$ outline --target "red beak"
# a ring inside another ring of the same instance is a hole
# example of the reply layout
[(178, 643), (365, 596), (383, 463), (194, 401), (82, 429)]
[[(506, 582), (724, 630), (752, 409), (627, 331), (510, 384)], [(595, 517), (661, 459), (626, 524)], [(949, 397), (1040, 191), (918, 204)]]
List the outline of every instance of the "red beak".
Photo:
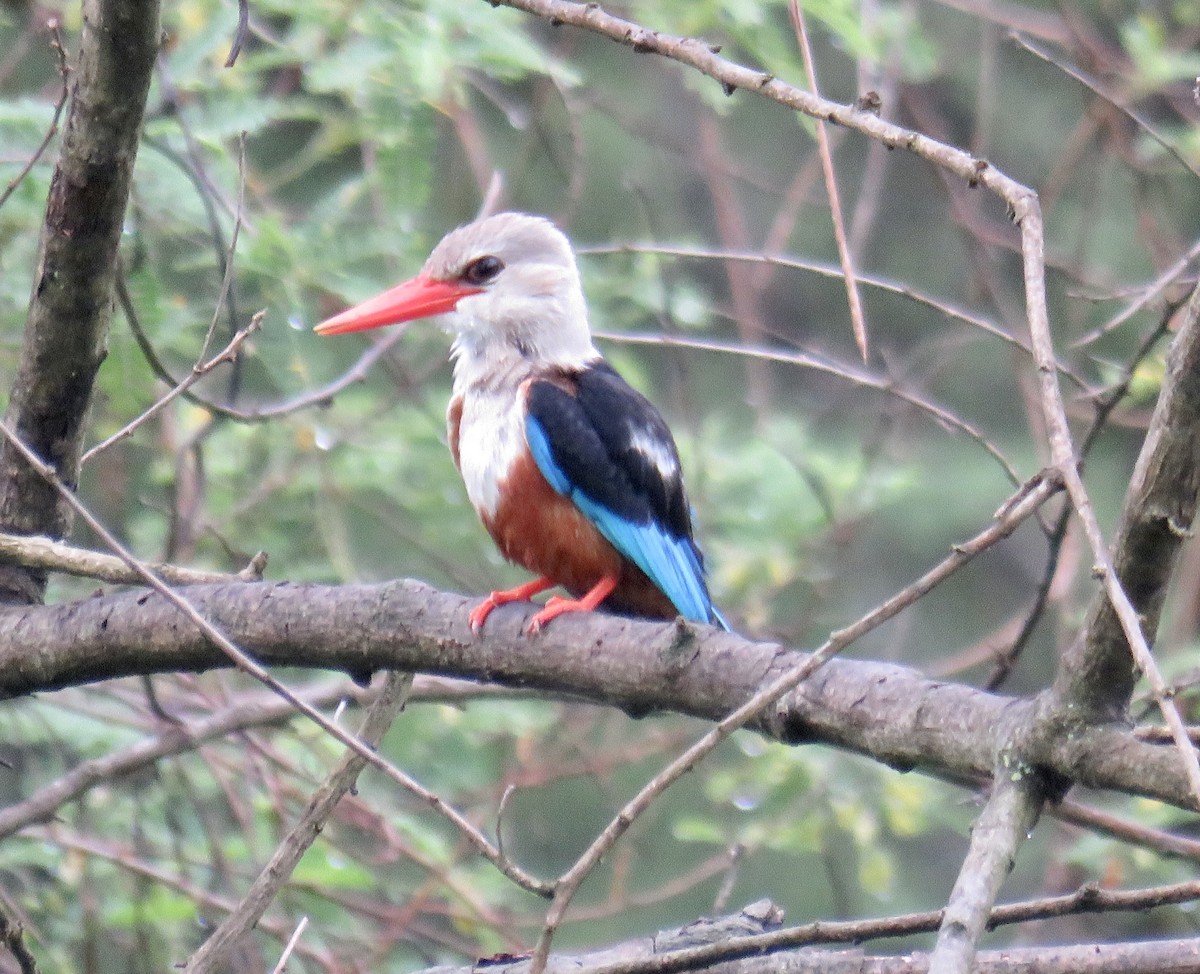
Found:
[(441, 281), (422, 276), (418, 276), (337, 315), (317, 325), (314, 330), (317, 334), (325, 336), (359, 331), (442, 314), (453, 311), (461, 298), (480, 293), (482, 289), (451, 281)]

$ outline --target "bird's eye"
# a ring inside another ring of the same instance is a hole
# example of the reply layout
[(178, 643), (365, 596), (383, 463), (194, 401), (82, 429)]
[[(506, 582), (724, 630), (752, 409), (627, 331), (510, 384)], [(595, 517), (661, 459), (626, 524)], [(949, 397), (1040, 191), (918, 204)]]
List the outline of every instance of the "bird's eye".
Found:
[(473, 285), (484, 285), (495, 279), (504, 267), (503, 261), (492, 255), (478, 257), (467, 265), (462, 274), (462, 279), (466, 282)]

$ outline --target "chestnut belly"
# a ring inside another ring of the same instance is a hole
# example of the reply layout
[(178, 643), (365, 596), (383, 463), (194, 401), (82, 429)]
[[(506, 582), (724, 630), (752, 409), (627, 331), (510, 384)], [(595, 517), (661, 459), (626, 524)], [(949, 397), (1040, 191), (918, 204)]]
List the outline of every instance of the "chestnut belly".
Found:
[(552, 490), (532, 459), (527, 455), (515, 460), (501, 486), (495, 513), (480, 512), (484, 523), (504, 557), (536, 574), (550, 578), (578, 599), (608, 575), (618, 577), (618, 585), (601, 606), (608, 611), (647, 618), (674, 619), (679, 612), (661, 590), (632, 562), (623, 556), (570, 500)]

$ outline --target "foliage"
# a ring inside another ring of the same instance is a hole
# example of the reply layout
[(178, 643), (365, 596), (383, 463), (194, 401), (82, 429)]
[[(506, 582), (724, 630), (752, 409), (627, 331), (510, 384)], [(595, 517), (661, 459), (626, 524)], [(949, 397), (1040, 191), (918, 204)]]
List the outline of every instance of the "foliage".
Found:
[[(813, 262), (838, 260), (807, 121), (646, 56), (485, 3), (254, 0), (249, 38), (234, 68), (223, 68), (238, 17), (234, 3), (184, 0), (164, 6), (166, 42), (146, 121), (122, 257), (137, 328), (177, 379), (263, 307), (267, 316), (245, 355), (86, 466), (81, 496), (140, 555), (232, 571), (266, 549), (272, 578), (342, 580), (412, 576), (475, 594), (516, 581), (474, 519), (445, 447), (446, 337), (416, 325), (362, 383), (322, 404), (260, 422), (231, 420), (212, 405), (246, 413), (291, 400), (342, 377), (365, 344), (312, 336), (316, 321), (414, 271), (442, 232), (474, 214), (494, 170), (504, 174), (506, 206), (554, 214), (579, 243), (594, 323), (620, 370), (664, 408), (680, 443), (718, 601), (746, 632), (809, 646), (907, 583), (988, 518), (1013, 486), (981, 445), (889, 392), (857, 383), (842, 281), (769, 265), (604, 248), (616, 241), (765, 252), (770, 229), (783, 228), (778, 250)], [(895, 95), (884, 111), (979, 152), (1044, 192), (1055, 269), (1050, 292), (1062, 347), (1106, 321), (1125, 294), (1169, 266), (1200, 218), (1195, 176), (1111, 102), (1137, 110), (1193, 169), (1200, 166), (1200, 141), (1182, 106), (1197, 66), (1194, 5), (1079, 5), (1092, 30), (1108, 38), (1105, 98), (997, 36), (997, 27), (942, 7), (815, 0), (807, 8), (824, 92), (850, 102), (859, 79)], [(831, 753), (771, 746), (740, 735), (659, 804), (590, 884), (563, 945), (644, 932), (709, 911), (726, 876), (730, 905), (770, 894), (796, 919), (938, 906), (971, 815), (958, 790)], [(158, 970), (185, 957), (264, 861), (339, 751), (317, 731), (294, 723), (228, 738), (93, 789), (51, 824), (0, 843), (1, 896), (27, 916), (46, 969)], [(258, 946), (272, 957), (300, 914), (313, 919), (296, 970), (321, 970), (370, 943), (369, 969), (401, 971), (531, 944), (543, 907), (505, 883), (437, 816), (369, 775), (303, 861)], [(507, 701), (414, 705), (384, 742), (387, 755), (477, 821), (493, 821), (507, 786), (517, 788), (501, 824), (511, 856), (536, 871), (560, 868), (696, 728), (681, 719), (632, 720), (565, 703)], [(845, 137), (835, 156), (863, 268), (980, 315), (1020, 337), (1019, 271), (1004, 215), (963, 187), (944, 187), (911, 160)], [(872, 374), (974, 423), (1025, 477), (1037, 471), (1026, 355), (927, 304), (868, 288)], [(978, 647), (1025, 612), (1046, 562), (1042, 537), (1031, 527), (854, 651), (983, 679), (992, 658)], [(0, 708), (0, 794), (7, 803), (158, 726), (140, 685), (120, 683)], [(61, 86), (35, 4), (0, 6), (0, 192), (36, 151)], [(726, 55), (795, 81), (805, 77), (784, 2), (659, 0), (629, 8), (645, 24), (722, 44)], [(55, 142), (0, 207), (0, 387), (13, 380)], [(1178, 867), (1106, 839), (1058, 828), (1044, 863), (1027, 858), (1014, 881), (1018, 892), (1103, 877), (1170, 879)], [(163, 394), (124, 312), (117, 313), (92, 417), (93, 443), (118, 431)], [(1091, 588), (1063, 576), (1049, 614), (1017, 667), (1014, 689), (1045, 681), (1059, 625), (1077, 620)], [(1119, 378), (1159, 307), (1070, 359), (1087, 392)], [(1114, 520), (1138, 437), (1118, 426), (1102, 437), (1087, 469), (1107, 524)], [(812, 352), (844, 375), (663, 343), (648, 348), (619, 341), (629, 331)], [(168, 710), (194, 716), (246, 686), (232, 675), (154, 682)], [(1123, 425), (1138, 426), (1163, 374), (1158, 350), (1138, 366)], [(1196, 663), (1190, 629), (1165, 646), (1174, 670)], [(670, 896), (672, 879), (708, 863), (705, 878)], [(78, 38), (79, 10), (61, 9), (68, 50)], [(86, 594), (93, 584), (57, 580), (53, 599)], [(235, 268), (228, 300), (218, 302), (227, 259)], [(1184, 578), (1178, 600), (1195, 601), (1198, 580)], [(730, 847), (745, 848), (738, 872), (725, 866)]]

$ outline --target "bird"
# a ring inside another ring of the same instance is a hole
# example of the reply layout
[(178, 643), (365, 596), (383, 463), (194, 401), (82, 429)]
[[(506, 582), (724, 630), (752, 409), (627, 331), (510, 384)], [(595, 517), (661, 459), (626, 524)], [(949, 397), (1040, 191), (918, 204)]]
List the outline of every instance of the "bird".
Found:
[(437, 244), (417, 276), (318, 324), (314, 331), (327, 337), (425, 318), (439, 318), (452, 335), (453, 384), (447, 415), (449, 447), (471, 503), (504, 557), (536, 575), (534, 581), (492, 593), (469, 613), (470, 628), (477, 634), (494, 608), (561, 586), (571, 597), (552, 596), (530, 621), (526, 632), (534, 634), (563, 613), (597, 610), (650, 619), (683, 619), (730, 628), (710, 597), (703, 557), (696, 542), (676, 443), (659, 410), (621, 377), (594, 346), (577, 261), (567, 237), (548, 218), (504, 211), (453, 229)]

